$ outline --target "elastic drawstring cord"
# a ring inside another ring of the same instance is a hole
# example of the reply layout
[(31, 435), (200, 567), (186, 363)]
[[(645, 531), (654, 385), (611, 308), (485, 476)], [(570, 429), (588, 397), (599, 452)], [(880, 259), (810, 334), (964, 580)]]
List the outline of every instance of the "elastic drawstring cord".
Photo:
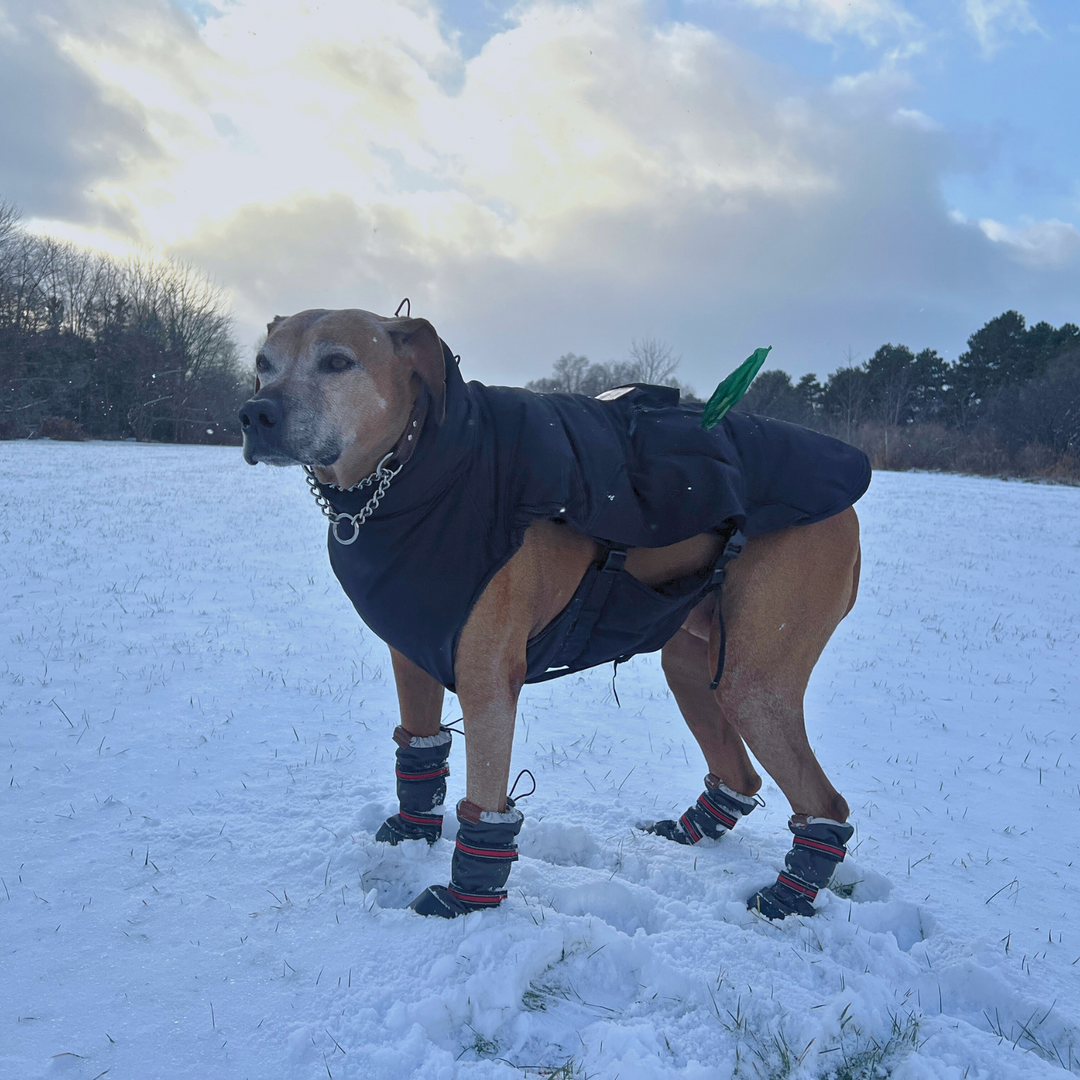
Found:
[(532, 783), (532, 787), (530, 791), (516, 797), (519, 799), (526, 798), (535, 793), (537, 787), (535, 778), (529, 769), (522, 769), (519, 773), (510, 789), (508, 800), (515, 800), (514, 792), (523, 775), (528, 775)]

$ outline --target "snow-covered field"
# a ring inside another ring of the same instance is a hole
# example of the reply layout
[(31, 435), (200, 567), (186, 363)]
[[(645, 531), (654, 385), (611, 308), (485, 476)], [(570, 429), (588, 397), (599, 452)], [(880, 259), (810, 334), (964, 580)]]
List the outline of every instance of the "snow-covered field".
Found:
[[(1080, 490), (950, 476), (879, 474), (863, 502), (864, 567), (860, 601), (829, 646), (810, 686), (808, 721), (821, 762), (852, 805), (856, 847), (816, 918), (771, 925), (746, 912), (743, 898), (773, 878), (788, 846), (784, 798), (767, 782), (766, 805), (723, 841), (686, 849), (634, 831), (636, 821), (679, 813), (699, 793), (704, 765), (650, 656), (619, 669), (617, 706), (608, 668), (525, 691), (514, 761), (537, 774), (507, 905), (453, 922), (421, 919), (403, 908), (426, 884), (446, 881), (452, 844), (376, 847), (372, 832), (392, 808), (395, 698), (386, 649), (361, 626), (327, 568), (324, 525), (298, 472), (247, 468), (236, 449), (112, 444), (0, 443), (0, 1077), (258, 1078), (763, 1077), (1029, 1078), (1080, 1074), (1080, 685)], [(463, 794), (463, 746), (453, 748), (450, 800)]]

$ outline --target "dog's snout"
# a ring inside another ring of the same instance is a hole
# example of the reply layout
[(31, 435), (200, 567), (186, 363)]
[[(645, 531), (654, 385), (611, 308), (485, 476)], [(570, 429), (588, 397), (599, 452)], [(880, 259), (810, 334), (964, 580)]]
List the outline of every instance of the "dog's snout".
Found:
[(279, 402), (273, 399), (264, 397), (249, 400), (241, 408), (239, 412), (239, 418), (243, 428), (247, 430), (254, 426), (265, 429), (272, 429), (278, 424), (281, 418), (281, 407)]
[(238, 415), (242, 430), (245, 459), (251, 464), (261, 461), (273, 464), (290, 464), (294, 459), (295, 448), (290, 447), (288, 437), (288, 411), (282, 397), (275, 393), (265, 393), (248, 400), (240, 409)]

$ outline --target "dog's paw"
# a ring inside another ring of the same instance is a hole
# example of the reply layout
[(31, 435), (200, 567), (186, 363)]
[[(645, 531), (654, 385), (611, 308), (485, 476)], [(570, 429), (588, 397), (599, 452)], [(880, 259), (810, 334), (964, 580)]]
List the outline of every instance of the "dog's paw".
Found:
[(696, 842), (687, 833), (681, 822), (668, 819), (652, 822), (638, 822), (636, 828), (643, 832), (659, 836), (683, 845), (692, 845)]
[(430, 844), (434, 844), (440, 839), (442, 830), (442, 815), (407, 815), (400, 813), (387, 818), (378, 829), (375, 836), (376, 842), (389, 844), (393, 846), (407, 840), (423, 840)]

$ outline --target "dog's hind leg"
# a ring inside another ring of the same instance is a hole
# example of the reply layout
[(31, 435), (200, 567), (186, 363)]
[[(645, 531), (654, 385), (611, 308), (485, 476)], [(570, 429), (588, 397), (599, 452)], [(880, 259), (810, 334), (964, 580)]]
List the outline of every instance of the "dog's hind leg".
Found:
[(714, 672), (709, 668), (709, 643), (683, 628), (662, 649), (661, 664), (668, 684), (686, 723), (702, 751), (711, 774), (717, 776), (732, 790), (752, 797), (761, 788), (761, 779), (751, 762), (742, 738), (724, 717), (714, 694), (708, 686)]
[[(721, 600), (727, 631), (726, 665), (716, 696), (721, 714), (744, 739), (754, 755), (788, 798), (794, 813), (846, 821), (849, 806), (826, 777), (811, 748), (805, 730), (803, 699), (812, 670), (833, 631), (852, 605), (859, 558), (858, 523), (853, 509), (820, 522), (752, 539), (731, 567)], [(719, 633), (714, 629), (710, 645), (710, 660), (715, 661), (719, 650)]]
[[(755, 757), (783, 791), (794, 813), (788, 825), (796, 839), (777, 882), (753, 896), (748, 905), (770, 918), (813, 914), (812, 902), (844, 855), (853, 828), (847, 824), (849, 805), (831, 783), (813, 753), (805, 731), (803, 700), (811, 672), (836, 626), (852, 607), (859, 571), (858, 521), (853, 509), (821, 522), (755, 538), (732, 566), (722, 595), (722, 608), (728, 631), (727, 663), (716, 695), (723, 718), (743, 737)], [(719, 631), (713, 631), (709, 656), (715, 660), (719, 651)]]
[[(761, 780), (750, 760), (741, 736), (725, 719), (709, 686), (713, 674), (709, 667), (708, 612), (715, 620), (715, 601), (707, 601), (692, 622), (700, 632), (696, 634), (685, 626), (665, 645), (662, 654), (662, 666), (669, 686), (687, 724), (703, 752), (709, 771), (705, 779), (705, 789), (694, 804), (677, 820), (665, 820), (641, 827), (682, 844), (695, 844), (705, 837), (718, 839), (756, 806), (754, 796), (761, 786)], [(701, 626), (706, 627), (705, 637), (700, 634)]]

